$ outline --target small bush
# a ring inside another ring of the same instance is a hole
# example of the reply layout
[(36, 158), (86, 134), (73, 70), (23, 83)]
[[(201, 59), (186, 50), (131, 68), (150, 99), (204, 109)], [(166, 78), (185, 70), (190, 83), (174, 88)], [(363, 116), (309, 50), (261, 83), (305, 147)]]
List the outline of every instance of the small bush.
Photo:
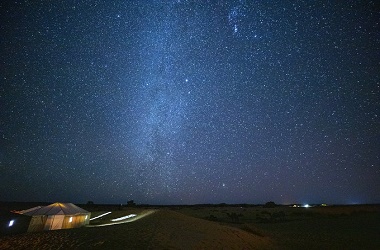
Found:
[(276, 206), (275, 202), (271, 201), (269, 202), (268, 202), (262, 207), (267, 208), (275, 208)]

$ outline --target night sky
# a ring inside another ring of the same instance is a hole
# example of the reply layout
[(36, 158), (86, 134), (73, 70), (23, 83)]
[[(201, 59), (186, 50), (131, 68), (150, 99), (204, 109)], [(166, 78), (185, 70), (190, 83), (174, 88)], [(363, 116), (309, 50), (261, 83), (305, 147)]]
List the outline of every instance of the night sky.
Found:
[(380, 8), (376, 1), (220, 1), (101, 1), (70, 0), (66, 1), (1, 1), (0, 6), (0, 201), (54, 201), (85, 203), (90, 200), (96, 203), (125, 203), (133, 198), (137, 204), (262, 203), (272, 201), (279, 203), (333, 203), (344, 204), (380, 202)]

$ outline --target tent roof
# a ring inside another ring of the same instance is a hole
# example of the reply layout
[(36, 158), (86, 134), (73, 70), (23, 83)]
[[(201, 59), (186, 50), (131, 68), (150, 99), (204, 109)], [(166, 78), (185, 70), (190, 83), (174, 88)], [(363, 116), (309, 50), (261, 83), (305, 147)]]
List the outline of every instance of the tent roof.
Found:
[(20, 214), (24, 214), (28, 212), (29, 212), (42, 208), (42, 206), (38, 206), (28, 209), (19, 211), (15, 211), (15, 212)]
[(88, 214), (89, 212), (71, 203), (61, 203), (57, 202), (41, 208), (30, 211), (23, 213), (26, 215), (32, 216), (41, 215), (67, 215), (84, 214)]
[(8, 218), (26, 217), (27, 217), (29, 216), (25, 216), (19, 213), (11, 212), (13, 211), (0, 210), (0, 220), (5, 218), (9, 219)]

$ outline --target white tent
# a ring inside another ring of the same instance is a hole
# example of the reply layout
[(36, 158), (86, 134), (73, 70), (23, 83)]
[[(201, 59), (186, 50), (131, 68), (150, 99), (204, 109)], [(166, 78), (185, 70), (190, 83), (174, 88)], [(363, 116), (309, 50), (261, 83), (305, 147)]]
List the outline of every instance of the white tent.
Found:
[(24, 214), (28, 212), (29, 212), (42, 208), (42, 206), (37, 206), (29, 209), (18, 211), (16, 212), (20, 214)]
[(89, 223), (91, 213), (71, 203), (58, 203), (58, 202), (47, 206), (34, 209), (30, 209), (18, 212), (27, 215), (32, 216), (32, 218), (28, 230), (28, 232), (47, 230), (52, 230), (72, 228), (80, 227)]

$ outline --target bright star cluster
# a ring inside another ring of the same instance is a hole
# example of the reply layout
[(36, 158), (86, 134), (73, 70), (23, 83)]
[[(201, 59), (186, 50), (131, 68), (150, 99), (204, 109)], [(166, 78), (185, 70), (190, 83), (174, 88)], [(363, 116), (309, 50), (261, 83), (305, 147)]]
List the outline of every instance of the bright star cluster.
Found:
[(248, 203), (263, 203), (271, 200), (280, 203), (380, 203), (379, 185), (380, 181), (380, 76), (379, 10), (374, 1), (260, 1), (256, 0), (196, 1), (185, 0), (139, 1), (21, 1), (0, 2), (1, 71), (0, 98), (0, 201), (63, 201), (84, 203), (90, 200), (96, 203), (123, 203), (132, 199), (141, 204)]

